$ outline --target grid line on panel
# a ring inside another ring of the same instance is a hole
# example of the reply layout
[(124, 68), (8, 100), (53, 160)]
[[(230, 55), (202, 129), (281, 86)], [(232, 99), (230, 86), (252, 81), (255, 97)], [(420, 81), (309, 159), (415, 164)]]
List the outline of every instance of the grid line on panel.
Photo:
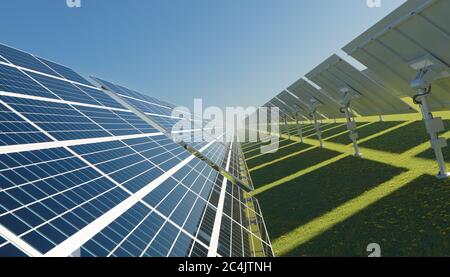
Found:
[[(47, 253), (47, 255), (54, 256), (60, 256), (66, 254), (75, 248), (76, 249), (83, 244), (108, 225), (137, 203), (142, 201), (141, 199), (151, 192), (163, 182), (180, 169), (191, 160), (194, 159), (194, 156), (190, 156), (169, 171), (165, 173), (137, 192), (133, 194), (120, 204), (97, 219), (95, 224), (88, 226), (80, 231), (69, 239), (51, 251)], [(99, 230), (93, 233), (92, 229)]]
[(15, 145), (31, 143), (47, 142), (52, 141), (47, 136), (34, 127), (28, 123), (22, 118), (13, 112), (0, 100), (0, 146), (11, 145)]
[(28, 99), (0, 96), (0, 98), (12, 108), (24, 116), (51, 135), (57, 140), (68, 140), (111, 136), (102, 128), (100, 128), (85, 116), (75, 109), (70, 105), (43, 101), (37, 101)]
[[(212, 226), (219, 209), (224, 209), (219, 203), (218, 182), (231, 185), (222, 175), (211, 166), (211, 162), (223, 164), (229, 155), (234, 167), (238, 166), (232, 144), (228, 146), (217, 141), (195, 144), (199, 153), (205, 153), (207, 163), (197, 158), (164, 134), (157, 131), (153, 125), (162, 125), (167, 129), (180, 120), (169, 113), (174, 106), (123, 87), (118, 87), (118, 94), (130, 101), (136, 101), (150, 118), (158, 118), (156, 124), (149, 124), (138, 109), (126, 109), (119, 103), (119, 98), (93, 87), (75, 71), (58, 64), (23, 53), (31, 60), (29, 65), (6, 65), (0, 60), (0, 65), (17, 70), (6, 77), (11, 78), (16, 74), (23, 77), (4, 84), (7, 90), (0, 95), (0, 100), (9, 111), (2, 116), (10, 120), (12, 114), (33, 128), (17, 134), (34, 133), (42, 134), (48, 141), (44, 142), (31, 142), (29, 151), (14, 152), (14, 146), (1, 147), (0, 177), (5, 176), (10, 185), (1, 193), (0, 218), (18, 234), (17, 242), (36, 247), (39, 252), (49, 256), (66, 256), (85, 246), (87, 255), (103, 256), (207, 256), (214, 227), (220, 231), (221, 226)], [(245, 255), (244, 239), (243, 213), (240, 193), (230, 196), (240, 199), (232, 205), (231, 231), (241, 236), (239, 247)], [(26, 88), (20, 87), (26, 83), (36, 93), (28, 95), (23, 93)], [(38, 71), (34, 62), (50, 71)], [(151, 232), (150, 239), (144, 240), (140, 237)], [(0, 240), (0, 251), (7, 245)], [(226, 214), (220, 212), (220, 218), (228, 218)], [(230, 198), (225, 186), (224, 196)], [(155, 225), (147, 225), (150, 218)], [(88, 247), (89, 242), (98, 248)], [(154, 203), (147, 203), (152, 198)]]
[(52, 75), (58, 75), (56, 72), (36, 58), (32, 55), (5, 45), (0, 44), (0, 55), (6, 60), (12, 64), (19, 65), (17, 66), (28, 68), (37, 71)]
[[(172, 201), (172, 203), (178, 203), (177, 206), (180, 206), (189, 194), (193, 195), (192, 191), (187, 190), (188, 187), (185, 185), (183, 181), (177, 181), (176, 183), (180, 185), (185, 187), (185, 192), (183, 197), (181, 201)], [(202, 169), (201, 172), (203, 172), (206, 170), (212, 174), (213, 170), (208, 167), (207, 165), (202, 163), (199, 161), (192, 160), (189, 164), (195, 161), (195, 164), (202, 165)], [(164, 203), (171, 193), (173, 191), (177, 188), (175, 186), (172, 190), (162, 195), (166, 195), (162, 199), (158, 197), (155, 199), (158, 199), (159, 203)], [(196, 166), (192, 166), (188, 174), (183, 174), (183, 176), (188, 175), (198, 176), (199, 172), (196, 170)], [(162, 215), (163, 217), (166, 216), (168, 220), (172, 219), (172, 214), (174, 214), (176, 210), (176, 206), (175, 208), (168, 209), (172, 212), (169, 214), (167, 213)], [(128, 255), (134, 252), (130, 249), (130, 252), (122, 250), (118, 251), (118, 255)], [(185, 226), (186, 219), (184, 222), (175, 220), (175, 226)], [(178, 234), (177, 238), (184, 237), (189, 233), (183, 230)], [(157, 213), (160, 204), (156, 203), (157, 204), (153, 204), (149, 207), (154, 208)], [(162, 190), (160, 189), (166, 185), (164, 183), (151, 193), (156, 193), (157, 190)], [(207, 182), (206, 178), (200, 185), (205, 186)], [(201, 199), (197, 194), (196, 199), (196, 204)], [(174, 242), (171, 248), (175, 247), (175, 244), (177, 240), (175, 237)], [(192, 208), (187, 218), (188, 218), (192, 212), (194, 208)], [(163, 228), (163, 224), (162, 222), (159, 229)], [(193, 239), (196, 239), (192, 235), (188, 235)], [(204, 176), (204, 174), (202, 173), (199, 174)], [(134, 248), (130, 245), (131, 249), (133, 249)], [(195, 204), (192, 206), (194, 207), (197, 205)], [(202, 242), (197, 241), (198, 244)], [(217, 171), (215, 174), (218, 175)], [(202, 201), (206, 202), (205, 200), (201, 200)], [(153, 239), (157, 236), (155, 235)], [(152, 243), (150, 241), (149, 245)], [(142, 252), (145, 253), (146, 251)], [(169, 253), (170, 255), (170, 250)]]
[(39, 57), (35, 57), (39, 60), (45, 64), (54, 71), (64, 78), (71, 81), (90, 86), (92, 86), (92, 84), (73, 70), (69, 68), (51, 61)]

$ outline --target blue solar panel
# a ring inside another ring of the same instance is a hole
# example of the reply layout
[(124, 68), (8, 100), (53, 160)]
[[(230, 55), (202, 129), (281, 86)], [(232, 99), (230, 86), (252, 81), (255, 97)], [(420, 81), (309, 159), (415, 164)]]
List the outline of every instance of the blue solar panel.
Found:
[(77, 87), (72, 84), (72, 83), (54, 78), (34, 73), (29, 73), (34, 79), (47, 88), (63, 100), (76, 102), (95, 105), (102, 105), (93, 98), (82, 91)]
[[(202, 220), (206, 207), (211, 205), (197, 193), (189, 189), (188, 184), (192, 186), (197, 183), (210, 185), (208, 190), (211, 190), (213, 182), (207, 180), (204, 174), (212, 173), (210, 177), (213, 181), (219, 174), (203, 163), (196, 162), (184, 168), (183, 172), (188, 172), (187, 176), (180, 179), (191, 178), (198, 180), (192, 184), (171, 178), (162, 184), (146, 197), (143, 202), (139, 202), (83, 246), (81, 255), (88, 256), (178, 256), (189, 256), (191, 249), (195, 242), (200, 242), (205, 250), (207, 246), (195, 237), (198, 232), (198, 228)], [(202, 167), (208, 167), (207, 172), (202, 172)], [(215, 214), (210, 214), (208, 218), (213, 218)], [(208, 211), (215, 210), (212, 206)]]
[(7, 145), (13, 145), (34, 143), (51, 141), (51, 139), (28, 123), (21, 118), (10, 110), (5, 107), (4, 105), (0, 104), (0, 146)]
[[(0, 206), (8, 212), (2, 212), (0, 216), (0, 223), (43, 253), (74, 233), (78, 229), (94, 219), (93, 215), (98, 213), (106, 208), (118, 203), (125, 196), (124, 192), (92, 168), (64, 149), (58, 148), (37, 151), (0, 155), (1, 161), (9, 161), (9, 167), (1, 170), (2, 186)], [(102, 204), (93, 206), (91, 200), (100, 195), (108, 198)], [(77, 217), (78, 212), (82, 214), (90, 211), (91, 216), (82, 216), (75, 226), (70, 219), (73, 216)]]
[(25, 253), (11, 243), (1, 236), (0, 237), (0, 257), (6, 257), (4, 256), (13, 257), (28, 257)]
[(73, 70), (69, 68), (53, 62), (38, 57), (39, 60), (44, 63), (55, 71), (63, 77), (69, 80), (83, 84), (91, 86), (93, 85)]
[(137, 129), (143, 133), (152, 133), (156, 131), (154, 127), (151, 126), (146, 122), (133, 113), (127, 111), (123, 111), (113, 110), (112, 112), (132, 126)]
[(102, 137), (112, 136), (112, 135), (75, 109), (72, 106), (60, 103), (56, 103), (26, 99), (0, 96), (0, 99), (7, 103), (12, 107), (58, 140), (69, 140)]
[[(33, 72), (29, 70), (51, 73), (39, 69), (43, 64), (30, 55), (13, 49), (4, 48), (13, 63), (26, 68), (24, 73), (10, 66), (0, 65), (0, 150), (0, 227), (0, 256), (76, 255), (78, 249), (81, 256), (205, 256), (214, 252), (216, 240), (230, 242), (234, 252), (247, 256), (270, 255), (265, 232), (256, 201), (226, 179), (210, 164), (197, 158), (169, 137), (156, 131), (162, 126), (169, 128), (177, 121), (169, 116), (173, 105), (145, 96), (140, 101), (141, 113), (128, 110), (101, 90)], [(227, 167), (229, 147), (218, 142), (210, 144), (206, 141), (193, 144), (214, 162)], [(81, 76), (69, 68), (41, 59), (64, 77), (74, 82), (82, 82)], [(219, 200), (224, 184), (228, 187), (224, 201), (234, 206), (232, 214), (225, 206), (222, 214)], [(221, 228), (216, 219), (224, 217), (222, 224), (227, 231), (229, 220), (230, 232), (220, 233), (220, 237), (213, 235), (213, 229)], [(140, 93), (118, 86), (121, 95), (126, 95), (130, 99), (141, 97)], [(149, 111), (157, 113), (158, 126), (146, 119), (142, 114)], [(8, 230), (9, 241), (2, 230)], [(224, 256), (229, 254), (217, 249)], [(9, 146), (21, 144), (20, 148)], [(25, 74), (30, 74), (36, 82)]]
[(55, 76), (58, 74), (47, 66), (30, 54), (24, 52), (4, 45), (0, 43), (0, 55), (6, 59), (11, 63), (16, 65), (22, 67), (41, 72)]
[(55, 95), (47, 90), (17, 69), (13, 67), (0, 64), (0, 91), (30, 95), (49, 98), (55, 99), (59, 98)]
[(126, 109), (125, 108), (114, 100), (109, 96), (99, 89), (91, 87), (77, 85), (73, 85), (83, 91), (85, 93), (92, 98), (104, 106), (112, 108), (122, 109)]
[(98, 81), (103, 85), (120, 95), (145, 101), (154, 106), (158, 105), (162, 107), (166, 107), (166, 108), (171, 110), (174, 106), (164, 101), (159, 100), (153, 97), (146, 95), (140, 93), (117, 84), (114, 84), (105, 80), (98, 78), (93, 78)]
[(162, 174), (163, 172), (155, 163), (154, 161), (143, 156), (122, 142), (117, 141), (111, 142), (82, 145), (74, 147), (72, 149), (98, 168), (129, 190), (133, 192), (136, 192), (141, 189)]
[[(155, 101), (153, 98), (121, 86), (98, 78), (93, 78), (105, 88), (115, 93), (131, 106), (142, 112), (155, 123), (161, 127), (169, 133), (171, 133), (175, 124), (179, 123), (181, 118), (172, 117), (172, 113), (174, 106), (169, 104), (165, 104), (160, 101)], [(206, 151), (201, 153), (201, 155), (218, 166), (223, 168), (222, 164), (227, 161), (225, 160), (230, 149), (229, 145), (222, 143), (218, 137), (207, 138), (209, 142), (211, 139), (216, 140), (210, 148)], [(233, 162), (231, 175), (236, 177), (238, 181), (242, 183), (246, 187), (253, 190), (253, 186), (246, 170), (239, 167), (239, 163), (242, 163), (244, 159), (243, 154), (238, 151), (234, 151), (233, 154), (238, 157), (233, 158)], [(192, 143), (190, 142), (187, 144), (197, 150), (200, 150), (200, 148), (203, 144), (196, 142)], [(201, 128), (200, 123), (193, 121), (193, 117), (190, 122), (193, 123), (191, 127), (196, 129)], [(187, 130), (188, 132), (184, 134), (191, 137), (190, 141), (193, 141), (195, 137), (195, 132)], [(203, 126), (205, 126), (206, 122), (203, 122)]]
[[(113, 111), (105, 109), (101, 109), (89, 107), (84, 107), (78, 106), (77, 110), (87, 117), (92, 121), (93, 121), (109, 132), (113, 135), (118, 136), (137, 134), (141, 134), (142, 132), (129, 123), (124, 119), (119, 116), (118, 114)], [(146, 128), (146, 132), (155, 133), (158, 131), (156, 129), (151, 127), (147, 124)]]

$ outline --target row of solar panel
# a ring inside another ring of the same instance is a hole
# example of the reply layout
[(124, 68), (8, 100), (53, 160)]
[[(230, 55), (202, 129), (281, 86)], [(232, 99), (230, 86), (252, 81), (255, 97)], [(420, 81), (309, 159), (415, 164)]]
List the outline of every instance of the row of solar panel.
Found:
[(421, 94), (411, 83), (418, 77), (433, 88), (427, 95), (427, 103), (431, 111), (440, 111), (447, 110), (450, 104), (450, 69), (450, 58), (446, 47), (450, 42), (450, 24), (447, 14), (450, 8), (449, 0), (411, 0), (406, 2), (383, 19), (344, 47), (343, 50), (368, 68), (361, 71), (336, 55), (331, 56), (305, 75), (311, 82), (301, 78), (265, 105), (279, 107), (285, 116), (295, 118), (297, 113), (308, 118), (310, 114), (318, 110), (318, 117), (322, 114), (329, 118), (345, 118), (345, 113), (339, 113), (340, 108), (345, 107), (362, 116), (368, 116), (413, 113), (418, 112), (400, 99), (404, 97), (415, 97)]
[[(16, 153), (1, 156), (1, 183), (5, 185), (1, 194), (0, 223), (41, 252), (45, 253), (72, 235), (140, 189), (136, 184), (147, 184), (162, 172), (148, 159), (144, 159), (137, 154), (145, 155), (149, 148), (144, 145), (150, 141), (146, 139), (76, 146), (76, 152), (100, 169), (122, 186), (117, 186), (64, 149), (60, 148), (30, 152)], [(176, 173), (82, 247), (82, 255), (111, 256), (165, 256), (177, 237), (179, 247), (171, 250), (172, 255), (202, 255), (207, 252), (220, 192), (220, 185), (223, 177), (199, 160), (193, 160), (190, 164)], [(269, 254), (270, 245), (266, 236), (259, 240), (261, 230), (265, 231), (263, 221), (256, 200), (245, 196), (243, 191), (229, 184), (227, 190), (224, 213), (225, 222), (231, 222), (240, 235), (239, 239), (228, 238), (228, 240), (241, 246), (237, 249), (247, 249), (246, 253), (235, 250), (232, 254), (237, 256)], [(151, 247), (146, 242), (154, 240), (156, 245), (162, 242), (155, 236), (157, 231), (162, 236), (173, 236), (164, 249)], [(228, 236), (237, 236), (231, 232), (222, 231), (220, 240), (226, 240)], [(194, 243), (194, 238), (198, 239), (195, 247), (189, 248), (190, 252), (179, 252)], [(240, 244), (244, 241), (248, 245), (252, 244), (253, 252)], [(173, 166), (166, 162), (158, 165), (160, 167), (165, 164), (167, 169)], [(252, 229), (252, 224), (261, 224), (257, 230)], [(209, 229), (209, 233), (201, 228), (197, 230), (198, 225)], [(123, 164), (131, 160), (135, 161), (134, 165)], [(133, 243), (134, 239), (141, 242), (138, 247)], [(161, 155), (171, 158), (165, 151)], [(136, 152), (139, 147), (145, 151)], [(178, 158), (185, 158), (182, 153)], [(114, 248), (109, 250), (106, 245)], [(105, 244), (107, 238), (109, 243)]]
[[(153, 98), (113, 83), (104, 80), (99, 78), (93, 78), (105, 88), (115, 93), (121, 97), (121, 99), (138, 110), (143, 112), (154, 122), (170, 133), (176, 123), (177, 123), (181, 120), (170, 116), (174, 106), (169, 104), (164, 107), (164, 103), (156, 103)], [(214, 136), (210, 134), (209, 140), (215, 140), (212, 148), (202, 154), (204, 157), (211, 161), (217, 166), (224, 168), (220, 163), (229, 151), (231, 147), (224, 144), (220, 134)], [(244, 178), (237, 172), (228, 172), (246, 187), (253, 189), (251, 182), (248, 182), (248, 178)], [(204, 128), (207, 122), (199, 123), (196, 122), (195, 118), (190, 118), (192, 129)], [(203, 145), (201, 144), (187, 142), (190, 146), (197, 150)], [(239, 159), (243, 160), (244, 156), (240, 152), (235, 152), (235, 154), (240, 155)], [(191, 140), (196, 133), (191, 132)], [(204, 136), (208, 134), (201, 134)]]
[[(11, 73), (0, 76), (1, 91), (0, 96), (1, 151), (0, 160), (0, 224), (16, 237), (11, 241), (0, 242), (0, 255), (23, 255), (15, 250), (19, 239), (41, 254), (48, 253), (86, 229), (128, 200), (134, 201), (138, 193), (146, 192), (129, 210), (117, 211), (115, 220), (89, 234), (91, 238), (80, 246), (80, 255), (91, 256), (162, 256), (207, 255), (223, 178), (219, 173), (175, 143), (146, 120), (125, 108), (107, 94), (93, 87), (76, 84), (58, 77), (64, 77), (86, 85), (74, 71), (50, 62), (44, 63), (31, 55), (2, 45), (0, 55), (17, 64), (0, 64)], [(228, 236), (234, 236), (225, 241), (239, 241), (243, 244), (241, 253), (236, 250), (233, 255), (269, 255), (271, 249), (257, 202), (228, 181), (228, 186), (239, 192), (238, 205), (242, 215), (239, 220), (229, 214), (219, 215), (231, 218), (234, 230), (242, 229), (240, 238), (230, 232), (221, 233), (220, 240)], [(149, 107), (146, 112), (156, 117), (169, 117), (170, 104), (121, 88), (121, 94), (131, 97), (144, 97)], [(218, 142), (193, 144), (212, 160), (219, 164), (227, 163), (228, 147)], [(38, 150), (28, 151), (28, 144), (50, 143)], [(150, 185), (159, 178), (165, 178), (164, 182), (150, 189)], [(188, 164), (180, 168), (176, 167), (189, 159)], [(12, 145), (23, 145), (22, 149), (8, 147)], [(162, 176), (169, 171), (176, 172), (170, 176)], [(71, 142), (61, 145), (53, 142)], [(34, 72), (36, 70), (52, 76)], [(227, 192), (226, 200), (231, 199)]]

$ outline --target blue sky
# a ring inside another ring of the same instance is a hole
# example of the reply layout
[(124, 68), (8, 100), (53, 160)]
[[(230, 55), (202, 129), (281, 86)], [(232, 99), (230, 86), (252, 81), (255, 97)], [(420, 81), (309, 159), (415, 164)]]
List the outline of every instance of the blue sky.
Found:
[(204, 99), (205, 105), (228, 106), (241, 106), (261, 105), (312, 69), (333, 53), (342, 54), (339, 49), (406, 0), (382, 0), (382, 8), (368, 8), (365, 0), (131, 0), (82, 0), (82, 8), (69, 10), (65, 0), (15, 0), (11, 1), (1, 1), (0, 31), (0, 42), (13, 46), (72, 67), (85, 76), (96, 75), (177, 104), (191, 106), (195, 97)]

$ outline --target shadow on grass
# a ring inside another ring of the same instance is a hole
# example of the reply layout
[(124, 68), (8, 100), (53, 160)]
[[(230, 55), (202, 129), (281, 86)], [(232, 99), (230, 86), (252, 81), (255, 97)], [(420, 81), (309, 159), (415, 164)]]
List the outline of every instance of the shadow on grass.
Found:
[[(294, 125), (289, 128), (289, 131), (291, 135), (296, 135), (298, 134), (298, 130), (297, 126)], [(313, 129), (314, 129), (312, 125), (303, 125), (302, 128), (303, 131), (309, 131)], [(279, 131), (283, 134), (288, 134), (287, 129), (283, 129)]]
[[(340, 125), (342, 125), (343, 124), (335, 123), (331, 123), (329, 124), (325, 124), (321, 125), (321, 131), (322, 133), (326, 132), (331, 129), (335, 128)], [(308, 136), (310, 137), (315, 136), (316, 131), (315, 128), (313, 128), (308, 130), (304, 132), (303, 131), (303, 136), (307, 137)]]
[(331, 130), (327, 131), (323, 131), (323, 133), (322, 135), (324, 140), (326, 140), (330, 137), (346, 131), (347, 131), (347, 128), (345, 124), (341, 124), (341, 126), (339, 126)]
[(450, 252), (450, 242), (449, 238), (450, 230), (450, 185), (448, 181), (440, 181), (432, 176), (424, 175), (384, 198), (345, 221), (289, 253), (288, 256), (367, 256), (366, 248), (369, 243), (377, 243), (381, 246), (382, 256), (448, 256)]
[[(377, 122), (357, 129), (358, 134), (360, 139), (364, 139), (365, 138), (376, 134), (380, 132), (393, 127), (397, 125), (403, 123), (401, 122), (392, 121), (390, 122)], [(339, 144), (348, 145), (352, 143), (349, 137), (348, 131), (347, 133), (333, 138), (329, 139), (330, 142), (339, 143)], [(370, 122), (358, 122), (357, 125), (360, 126), (368, 123)]]
[[(431, 147), (428, 150), (417, 155), (417, 157), (422, 158), (433, 160), (436, 160), (434, 151)], [(446, 162), (450, 162), (450, 148), (449, 146), (447, 147), (442, 149), (443, 154)], [(450, 145), (450, 139), (447, 140), (448, 145)]]
[[(279, 149), (276, 153), (270, 154), (266, 154), (256, 158), (248, 160), (247, 163), (248, 168), (251, 169), (255, 167), (272, 161), (278, 159), (282, 158), (290, 154), (304, 150), (311, 147), (311, 145), (297, 143), (297, 144), (292, 145), (285, 148)], [(263, 171), (270, 170), (268, 166), (267, 168), (261, 169)], [(303, 156), (303, 155), (299, 155), (299, 156), (294, 158), (304, 157)]]
[[(428, 159), (435, 160), (435, 156), (434, 151), (431, 147), (429, 149), (417, 155), (417, 157), (422, 158)], [(448, 146), (447, 147), (442, 149), (444, 156), (444, 158), (446, 162), (450, 162), (450, 146)], [(450, 128), (450, 120), (445, 120), (444, 123), (445, 129), (448, 131)], [(447, 140), (447, 141), (449, 145), (450, 141), (450, 139)]]
[[(367, 160), (352, 157), (348, 157), (339, 161), (277, 187), (264, 192), (257, 196), (260, 202), (270, 236), (274, 240), (300, 226), (328, 212), (380, 184), (385, 182), (402, 173), (404, 169), (398, 168)], [(277, 169), (273, 167), (270, 171), (264, 168), (266, 176), (261, 175), (257, 176), (253, 179), (254, 183), (258, 185), (258, 180), (264, 180), (274, 174), (283, 175), (280, 173), (296, 164), (292, 162), (287, 166), (281, 166)], [(332, 240), (328, 243), (335, 243)], [(289, 175), (287, 172), (284, 176)], [(299, 157), (299, 161), (303, 160)]]
[[(249, 159), (256, 156), (261, 154), (261, 146), (268, 145), (266, 146), (271, 145), (268, 143), (266, 144), (261, 144), (256, 147), (251, 149), (252, 150), (246, 150), (248, 151), (244, 153), (246, 159)], [(286, 139), (284, 140), (280, 140), (278, 146), (279, 147), (283, 147), (292, 144), (296, 143), (295, 141), (291, 141), (291, 140)]]
[(392, 131), (386, 134), (376, 138), (360, 144), (361, 147), (369, 148), (382, 151), (394, 153), (402, 153), (408, 150), (428, 141), (429, 140), (429, 136), (426, 131), (423, 121), (417, 121), (410, 124)]
[[(271, 142), (266, 142), (258, 141), (260, 142), (255, 142), (248, 145), (244, 148), (242, 149), (244, 153), (249, 153), (255, 150), (261, 149), (259, 148), (262, 146), (267, 145)], [(282, 143), (285, 141), (289, 141), (288, 139), (280, 138), (279, 137), (279, 142)]]
[(341, 154), (337, 152), (329, 150), (316, 148), (296, 156), (289, 158), (268, 166), (255, 171), (251, 172), (251, 176), (256, 189), (258, 188), (271, 183), (278, 180), (296, 173), (307, 168), (328, 160)]

